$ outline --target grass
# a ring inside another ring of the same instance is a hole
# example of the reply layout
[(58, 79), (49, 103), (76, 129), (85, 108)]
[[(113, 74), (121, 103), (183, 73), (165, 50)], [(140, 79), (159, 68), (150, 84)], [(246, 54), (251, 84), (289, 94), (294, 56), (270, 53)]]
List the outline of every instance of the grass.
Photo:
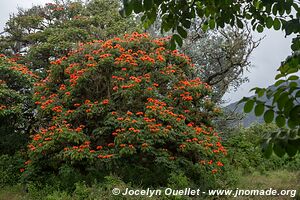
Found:
[(10, 187), (8, 186), (0, 189), (0, 200), (23, 200), (24, 198), (24, 194), (26, 197), (26, 193), (25, 193), (20, 185), (15, 185), (17, 186), (10, 186)]
[[(277, 191), (284, 190), (297, 190), (296, 198), (295, 196), (294, 199), (300, 200), (300, 171), (296, 172), (292, 172), (283, 170), (284, 171), (277, 171), (267, 172), (263, 174), (256, 172), (250, 175), (242, 176), (241, 177), (238, 182), (238, 188), (241, 189), (253, 189), (266, 190), (272, 188), (272, 189), (276, 189)], [(274, 199), (278, 199), (282, 200), (287, 199), (291, 199), (291, 197), (289, 196), (258, 196), (252, 197), (241, 196), (236, 198), (237, 200), (242, 199), (240, 200), (252, 199), (265, 200), (270, 199), (270, 200)]]
[[(237, 188), (242, 189), (251, 189), (266, 190), (272, 188), (278, 190), (288, 189), (293, 190), (297, 190), (298, 194), (293, 198), (289, 196), (239, 196), (234, 199), (239, 200), (248, 200), (252, 199), (263, 200), (271, 200), (275, 199), (281, 200), (292, 199), (300, 200), (300, 171), (296, 172), (284, 171), (277, 171), (267, 172), (263, 174), (256, 172), (252, 174), (240, 176), (238, 181)], [(21, 185), (15, 185), (17, 186), (5, 187), (0, 189), (0, 200), (32, 200), (37, 199), (41, 200), (42, 195), (37, 195), (39, 191), (35, 191), (34, 194), (26, 193)], [(72, 196), (62, 192), (55, 192), (48, 195), (47, 200), (63, 200), (82, 199), (77, 196), (76, 191)], [(94, 195), (91, 194), (93, 200), (98, 194), (100, 199), (113, 199), (108, 192), (103, 193), (100, 188), (99, 191), (92, 191), (97, 188), (90, 190)], [(219, 199), (233, 199), (232, 197), (223, 197)], [(199, 199), (203, 199), (203, 197), (199, 197)], [(154, 198), (157, 199), (164, 199), (162, 198)], [(137, 197), (136, 199), (142, 199)], [(227, 188), (230, 189), (235, 189), (233, 188)], [(117, 199), (122, 199), (121, 197)], [(129, 197), (125, 199), (130, 199)]]

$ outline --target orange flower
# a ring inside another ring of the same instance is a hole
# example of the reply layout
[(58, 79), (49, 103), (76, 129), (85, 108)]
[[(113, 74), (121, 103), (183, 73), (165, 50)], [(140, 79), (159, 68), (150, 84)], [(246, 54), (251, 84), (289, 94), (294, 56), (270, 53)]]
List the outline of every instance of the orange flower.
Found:
[(221, 167), (225, 165), (221, 162), (219, 161), (218, 160), (217, 165)]
[(63, 84), (61, 84), (59, 90), (65, 90), (66, 88), (67, 87)]
[(108, 99), (104, 99), (102, 102), (103, 105), (106, 105), (110, 102), (109, 101)]
[(20, 171), (21, 173), (25, 171), (25, 169), (24, 168), (20, 168)]
[(114, 143), (110, 143), (106, 146), (110, 147), (114, 147), (116, 145)]
[(97, 146), (96, 149), (98, 150), (100, 150), (104, 147), (100, 146)]

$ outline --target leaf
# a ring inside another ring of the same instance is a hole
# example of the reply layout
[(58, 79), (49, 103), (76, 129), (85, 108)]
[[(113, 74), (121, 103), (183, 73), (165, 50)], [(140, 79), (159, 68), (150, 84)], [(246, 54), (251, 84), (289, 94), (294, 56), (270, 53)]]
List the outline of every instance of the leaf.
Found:
[(288, 119), (288, 122), (287, 123), (289, 128), (293, 129), (299, 124), (291, 119)]
[(265, 93), (266, 89), (262, 88), (256, 88), (255, 94), (256, 93), (258, 97), (262, 97)]
[(284, 116), (282, 115), (278, 115), (275, 120), (277, 126), (281, 128), (282, 127), (285, 125), (286, 121)]
[(251, 99), (247, 101), (244, 106), (244, 112), (247, 113), (251, 112), (251, 110), (252, 110), (254, 105), (254, 101)]
[(170, 45), (170, 49), (173, 50), (177, 47), (176, 46), (174, 38), (172, 37), (169, 44)]
[(182, 23), (181, 24), (187, 29), (189, 29), (191, 25), (191, 21), (189, 20), (184, 20), (180, 22)]
[(285, 155), (285, 153), (286, 153), (284, 148), (281, 142), (276, 142), (273, 147), (274, 152), (277, 156), (281, 157)]
[(153, 0), (145, 0), (143, 1), (144, 3), (144, 9), (147, 11), (151, 9), (153, 4)]
[(142, 1), (138, 0), (133, 0), (133, 9), (136, 14), (137, 14), (143, 11), (143, 8)]
[(281, 23), (279, 19), (277, 18), (275, 18), (273, 22), (273, 26), (274, 30), (279, 30), (281, 26)]
[(273, 121), (274, 117), (274, 111), (272, 110), (267, 110), (264, 114), (264, 121), (267, 123), (271, 123)]
[(289, 77), (288, 80), (298, 80), (300, 78), (296, 75), (293, 75)]
[(270, 17), (267, 17), (266, 22), (266, 27), (270, 29), (273, 25), (273, 21), (272, 17), (268, 16)]
[(284, 108), (284, 114), (287, 118), (288, 117), (291, 110), (293, 109), (294, 105), (294, 100), (295, 99), (291, 98), (285, 103)]
[(256, 30), (260, 33), (263, 32), (264, 29), (262, 25), (259, 24), (256, 29), (258, 29)]
[(278, 5), (276, 2), (273, 6), (272, 12), (274, 16), (276, 16), (278, 11)]
[(177, 41), (175, 42), (181, 47), (183, 43), (182, 38), (177, 34), (175, 34), (171, 37), (175, 40), (173, 41)]
[(261, 116), (264, 112), (264, 108), (265, 108), (264, 104), (260, 103), (255, 106), (255, 110), (254, 111), (256, 116)]
[(287, 154), (291, 157), (295, 156), (298, 150), (294, 145), (288, 144), (287, 143), (286, 150)]
[(294, 120), (292, 121), (300, 122), (300, 105), (295, 105), (297, 106), (294, 106), (291, 110), (289, 114), (290, 119)]
[(284, 93), (281, 93), (279, 98), (277, 100), (277, 106), (279, 110), (282, 110), (286, 103), (289, 99), (289, 94), (286, 92), (282, 92)]
[(185, 30), (183, 30), (185, 29), (180, 26), (177, 26), (177, 32), (179, 33), (182, 38), (186, 38), (187, 36), (187, 31)]
[(209, 24), (209, 28), (212, 29), (216, 28), (215, 27), (215, 20), (214, 19), (210, 19), (208, 23)]
[(284, 74), (277, 74), (275, 77), (276, 80), (285, 76)]
[(279, 80), (277, 81), (276, 81), (274, 85), (277, 87), (278, 86), (285, 82), (285, 80)]
[(242, 21), (238, 18), (236, 18), (237, 22), (237, 24), (238, 28), (243, 29), (244, 25)]

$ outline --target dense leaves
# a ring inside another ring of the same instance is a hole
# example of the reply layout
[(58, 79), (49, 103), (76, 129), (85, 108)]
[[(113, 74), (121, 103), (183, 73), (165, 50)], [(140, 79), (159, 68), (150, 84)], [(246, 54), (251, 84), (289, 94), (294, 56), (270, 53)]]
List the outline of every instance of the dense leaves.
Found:
[(166, 49), (168, 39), (151, 39), (145, 34), (134, 33), (120, 38), (84, 44), (67, 56), (52, 62), (50, 74), (46, 79), (36, 84), (35, 91), (36, 104), (38, 105), (39, 131), (32, 136), (32, 142), (28, 145), (30, 161), (28, 172), (37, 168), (57, 171), (64, 162), (76, 166), (86, 166), (81, 171), (93, 166), (110, 166), (111, 171), (117, 173), (120, 166), (136, 164), (149, 169), (155, 165), (167, 168), (180, 167), (184, 163), (189, 163), (213, 174), (222, 170), (222, 158), (227, 154), (221, 143), (221, 139), (210, 125), (210, 118), (217, 114), (213, 104), (210, 100), (211, 88), (198, 78), (192, 79), (193, 66), (189, 58), (175, 50), (173, 51)]
[(20, 9), (16, 15), (12, 15), (6, 25), (3, 34), (0, 39), (0, 52), (18, 58), (18, 62), (24, 64), (32, 69), (40, 69), (38, 70), (48, 69), (50, 62), (65, 55), (76, 46), (79, 42), (90, 41), (97, 39), (105, 39), (122, 34), (128, 31), (136, 30), (136, 26), (133, 20), (129, 19), (123, 19), (118, 12), (119, 5), (117, 0), (94, 0), (84, 3), (81, 1), (62, 1), (60, 0), (55, 3), (49, 3), (43, 6), (35, 6), (26, 10)]
[(32, 92), (31, 88), (33, 84), (33, 82), (37, 77), (26, 67), (22, 65), (18, 64), (12, 60), (7, 58), (3, 55), (0, 55), (0, 136), (1, 134), (0, 150), (1, 154), (12, 154), (16, 151), (20, 150), (21, 147), (25, 148), (24, 146), (27, 139), (30, 123), (32, 116), (31, 112), (32, 108)]
[[(243, 29), (244, 20), (250, 22), (253, 29), (259, 32), (263, 32), (264, 28), (272, 28), (275, 30), (284, 30), (287, 36), (293, 33), (297, 36), (293, 39), (291, 47), (293, 51), (292, 55), (284, 61), (279, 69), (279, 73), (275, 79), (283, 78), (276, 82), (275, 86), (279, 86), (275, 90), (267, 89), (255, 88), (257, 94), (266, 95), (269, 99), (273, 99), (272, 105), (267, 105), (263, 102), (255, 98), (249, 99), (245, 98), (241, 100), (246, 102), (244, 111), (249, 112), (254, 108), (254, 104), (260, 104), (255, 113), (259, 116), (263, 114), (262, 109), (262, 104), (266, 108), (264, 118), (268, 123), (274, 120), (279, 127), (283, 127), (287, 124), (291, 131), (295, 131), (299, 130), (299, 100), (296, 94), (299, 89), (298, 83), (292, 81), (298, 79), (297, 73), (300, 67), (300, 57), (299, 53), (300, 47), (299, 37), (300, 31), (300, 14), (299, 1), (288, 0), (286, 1), (280, 1), (274, 0), (270, 1), (258, 0), (241, 2), (232, 0), (226, 1), (202, 1), (198, 0), (192, 1), (177, 1), (173, 0), (168, 2), (162, 1), (153, 1), (151, 9), (142, 9), (138, 11), (143, 13), (143, 19), (145, 24), (152, 24), (156, 19), (157, 13), (160, 13), (162, 20), (161, 31), (177, 30), (180, 35), (174, 34), (171, 47), (174, 47), (175, 42), (181, 46), (182, 44), (181, 38), (185, 38), (187, 34), (182, 34), (181, 25), (185, 24), (187, 29), (191, 26), (185, 21), (191, 21), (197, 17), (202, 18), (206, 20), (202, 27), (204, 31), (208, 29), (218, 28), (222, 28), (226, 25), (236, 26)], [(128, 0), (124, 6), (125, 10), (131, 6), (135, 7), (137, 5)], [(278, 146), (292, 147), (288, 144), (280, 144), (274, 143), (276, 151), (278, 152)], [(127, 11), (127, 16), (132, 11)], [(274, 111), (278, 116), (273, 116)]]
[(298, 12), (299, 6), (298, 2), (293, 0), (283, 1), (276, 1), (278, 0), (268, 1), (259, 0), (251, 1), (236, 1), (232, 0), (224, 1), (203, 1), (197, 0), (193, 1), (185, 0), (180, 1), (172, 0), (167, 2), (158, 0), (154, 1), (132, 0), (124, 0), (123, 2), (124, 8), (121, 13), (128, 16), (134, 11), (136, 13), (143, 13), (143, 19), (145, 26), (153, 24), (159, 14), (161, 16), (162, 20), (161, 30), (166, 32), (170, 30), (177, 31), (179, 35), (174, 34), (173, 37), (178, 44), (181, 44), (181, 38), (186, 38), (187, 34), (184, 28), (189, 29), (193, 20), (198, 17), (205, 20), (202, 26), (203, 30), (218, 28), (223, 28), (227, 25), (236, 26), (242, 29), (246, 20), (250, 21), (254, 31), (263, 32), (264, 27), (271, 28), (278, 30), (281, 28), (286, 30), (287, 34), (299, 32), (299, 26), (298, 15), (293, 15), (292, 10)]

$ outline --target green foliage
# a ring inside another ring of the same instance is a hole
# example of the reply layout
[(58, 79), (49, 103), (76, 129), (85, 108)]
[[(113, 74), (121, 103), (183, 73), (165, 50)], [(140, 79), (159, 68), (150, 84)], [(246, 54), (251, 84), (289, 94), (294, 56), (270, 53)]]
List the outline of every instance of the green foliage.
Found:
[(33, 83), (36, 77), (28, 68), (22, 65), (18, 64), (12, 60), (8, 59), (3, 55), (0, 55), (0, 134), (1, 138), (0, 145), (0, 154), (8, 154), (12, 155), (21, 148), (25, 148), (26, 143), (28, 139), (28, 132), (30, 125), (30, 120), (32, 117), (31, 111), (33, 107), (32, 96), (32, 89)]
[[(187, 173), (189, 178), (205, 176), (208, 178), (223, 170), (223, 160), (226, 152), (221, 143), (218, 135), (211, 126), (210, 119), (216, 115), (214, 104), (210, 101), (211, 87), (197, 79), (191, 79), (193, 67), (188, 58), (179, 52), (166, 49), (167, 39), (151, 39), (145, 34), (134, 33), (120, 38), (84, 44), (67, 56), (52, 62), (50, 75), (35, 86), (35, 104), (38, 105), (37, 116), (40, 119), (36, 126), (41, 131), (32, 134), (32, 142), (28, 145), (30, 162), (25, 173), (28, 177), (39, 176), (40, 173), (57, 173), (63, 164), (71, 166), (81, 174), (88, 174), (89, 170), (103, 172), (113, 172), (129, 181), (138, 181), (146, 185), (150, 183), (165, 185), (169, 173), (176, 168), (181, 169)], [(146, 170), (150, 174), (132, 176), (127, 170), (129, 166)], [(160, 179), (154, 180), (154, 175), (159, 175)]]
[[(292, 33), (299, 33), (299, 28), (298, 13), (296, 16), (291, 13), (292, 10), (299, 12), (299, 3), (294, 0), (277, 2), (278, 1), (267, 1), (257, 0), (244, 3), (238, 2), (231, 0), (225, 2), (217, 1), (202, 1), (198, 0), (192, 1), (176, 1), (174, 0), (166, 2), (162, 1), (158, 1), (126, 0), (123, 5), (124, 5), (123, 14), (130, 15), (133, 11), (136, 13), (143, 13), (142, 21), (148, 25), (154, 23), (158, 14), (160, 14), (162, 18), (161, 30), (166, 32), (170, 30), (176, 30), (180, 35), (176, 41), (181, 47), (182, 39), (188, 37), (184, 28), (189, 29), (191, 25), (191, 21), (198, 17), (206, 20), (205, 21), (202, 26), (203, 30), (218, 28), (223, 28), (227, 25), (236, 26), (241, 29), (244, 27), (245, 20), (250, 20), (254, 31), (262, 32), (265, 27), (277, 30), (284, 29), (288, 35)], [(144, 5), (142, 8), (142, 1)], [(285, 18), (287, 15), (289, 18)]]
[[(299, 95), (300, 93), (298, 83), (293, 81), (299, 78), (295, 73), (299, 72), (300, 64), (300, 56), (299, 52), (300, 48), (300, 12), (299, 1), (290, 0), (286, 1), (270, 1), (258, 0), (242, 2), (232, 0), (226, 1), (202, 1), (198, 0), (192, 1), (180, 1), (172, 0), (167, 2), (161, 1), (154, 1), (151, 8), (145, 9), (139, 9), (136, 13), (143, 13), (142, 21), (146, 24), (151, 24), (155, 21), (157, 13), (159, 12), (162, 20), (161, 27), (161, 31), (177, 30), (178, 34), (174, 33), (171, 42), (171, 47), (175, 49), (175, 41), (180, 47), (183, 44), (182, 39), (187, 37), (181, 26), (184, 24), (186, 29), (190, 28), (190, 24), (185, 21), (191, 21), (198, 17), (205, 20), (202, 26), (203, 30), (218, 28), (223, 28), (227, 25), (243, 28), (243, 21), (247, 21), (251, 23), (252, 29), (262, 33), (265, 28), (272, 28), (275, 30), (284, 30), (286, 35), (297, 34), (293, 40), (291, 47), (293, 51), (292, 56), (288, 57), (277, 70), (280, 72), (275, 78), (279, 80), (275, 83), (276, 89), (274, 90), (270, 89), (254, 88), (257, 94), (266, 95), (268, 99), (273, 99), (272, 105), (266, 105), (266, 103), (255, 98), (244, 98), (241, 102), (246, 102), (244, 112), (250, 112), (254, 108), (254, 104), (260, 104), (256, 109), (255, 114), (259, 116), (264, 114), (265, 121), (269, 123), (275, 121), (278, 127), (288, 126), (290, 129), (283, 140), (277, 137), (271, 137), (265, 145), (270, 149), (274, 146), (278, 154), (284, 155), (286, 151), (289, 155), (293, 155), (299, 151), (299, 137), (291, 138), (289, 132), (299, 131), (300, 116)], [(133, 3), (134, 1), (127, 0), (124, 6), (125, 11), (129, 7), (135, 7), (138, 5)], [(133, 10), (129, 10), (125, 15), (130, 15)], [(274, 119), (273, 111), (277, 114)]]
[(20, 155), (11, 156), (7, 155), (1, 155), (0, 158), (0, 187), (8, 186), (9, 185), (13, 185), (17, 184), (20, 180), (21, 173), (20, 172), (20, 168), (23, 167), (24, 159), (21, 158)]
[(0, 52), (13, 56), (18, 58), (18, 62), (24, 64), (32, 69), (47, 70), (51, 61), (68, 54), (78, 43), (102, 39), (107, 39), (111, 37), (130, 32), (137, 29), (135, 23), (132, 19), (124, 19), (118, 14), (119, 2), (115, 0), (94, 0), (83, 3), (83, 1), (64, 1), (60, 0), (55, 3), (49, 3), (43, 6), (35, 6), (26, 10), (19, 9), (18, 13), (12, 16), (6, 24), (5, 33), (0, 40)]
[[(274, 153), (264, 147), (262, 151), (260, 146), (265, 144), (264, 143), (265, 138), (268, 138), (268, 135), (272, 133), (277, 132), (278, 127), (274, 124), (257, 124), (247, 128), (237, 130), (229, 135), (224, 143), (224, 144), (228, 150), (228, 153), (231, 165), (239, 169), (244, 173), (250, 173), (258, 170), (261, 172), (277, 170), (285, 169), (288, 170), (298, 170), (300, 156), (299, 155), (292, 157), (286, 155), (281, 158), (278, 156), (282, 156), (280, 146), (274, 148)], [(264, 159), (267, 153), (269, 159)]]

